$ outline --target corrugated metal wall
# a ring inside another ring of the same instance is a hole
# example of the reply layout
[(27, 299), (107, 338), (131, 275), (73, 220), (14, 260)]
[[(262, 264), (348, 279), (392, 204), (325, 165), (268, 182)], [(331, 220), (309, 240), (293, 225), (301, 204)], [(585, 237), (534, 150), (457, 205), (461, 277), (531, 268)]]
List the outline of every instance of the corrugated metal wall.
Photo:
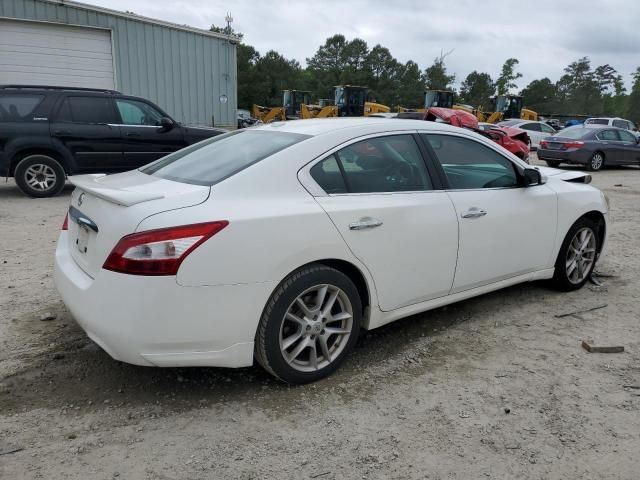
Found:
[[(111, 29), (114, 47), (116, 88), (124, 93), (151, 99), (178, 120), (190, 124), (211, 125), (213, 117), (218, 126), (236, 126), (235, 113), (237, 106), (236, 45), (224, 39), (89, 10), (76, 6), (59, 4), (40, 0), (0, 0), (0, 17), (51, 22)], [(228, 102), (220, 102), (221, 95), (226, 95)], [(0, 72), (0, 85), (2, 82), (2, 72)]]

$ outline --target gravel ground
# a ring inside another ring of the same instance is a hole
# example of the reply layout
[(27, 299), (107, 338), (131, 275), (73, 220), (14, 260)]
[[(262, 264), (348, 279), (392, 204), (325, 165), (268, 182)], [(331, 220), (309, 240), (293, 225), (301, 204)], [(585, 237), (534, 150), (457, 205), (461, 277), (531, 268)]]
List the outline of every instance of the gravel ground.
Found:
[[(71, 189), (54, 199), (25, 199), (12, 182), (0, 184), (2, 241), (0, 256), (0, 478), (93, 479), (307, 478), (436, 479), (452, 478), (587, 479), (637, 479), (640, 462), (640, 255), (640, 168), (627, 167), (594, 173), (594, 184), (610, 195), (612, 224), (608, 254), (598, 266), (603, 286), (590, 285), (576, 292), (561, 295), (542, 284), (521, 285), (409, 318), (365, 334), (343, 368), (331, 378), (312, 385), (290, 387), (277, 383), (257, 367), (235, 370), (205, 368), (159, 369), (130, 366), (115, 361), (87, 339), (68, 314), (52, 284), (52, 265), (55, 243)], [(623, 354), (589, 354), (579, 346), (584, 338), (601, 345), (625, 345)], [(607, 307), (559, 318), (555, 315), (603, 305)], [(49, 314), (57, 318), (41, 322)]]

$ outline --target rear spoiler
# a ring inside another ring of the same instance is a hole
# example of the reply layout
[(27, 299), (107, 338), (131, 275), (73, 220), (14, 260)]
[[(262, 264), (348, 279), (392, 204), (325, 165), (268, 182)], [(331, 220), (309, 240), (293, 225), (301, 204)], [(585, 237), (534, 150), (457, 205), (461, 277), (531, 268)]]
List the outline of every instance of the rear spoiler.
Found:
[(148, 201), (164, 198), (163, 194), (132, 191), (124, 189), (117, 189), (101, 183), (101, 180), (105, 178), (106, 174), (89, 174), (69, 177), (69, 181), (78, 188), (92, 195), (112, 203), (126, 207), (141, 203)]

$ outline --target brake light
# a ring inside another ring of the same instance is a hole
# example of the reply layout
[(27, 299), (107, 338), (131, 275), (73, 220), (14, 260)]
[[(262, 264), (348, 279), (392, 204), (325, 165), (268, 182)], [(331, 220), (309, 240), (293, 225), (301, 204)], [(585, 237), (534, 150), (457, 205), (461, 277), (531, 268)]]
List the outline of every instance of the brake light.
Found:
[(578, 148), (576, 149), (582, 148), (583, 145), (584, 147), (584, 142), (578, 141), (574, 141), (576, 142), (567, 142), (563, 143), (563, 146), (568, 149), (571, 148)]
[(544, 140), (541, 140), (539, 143), (539, 147), (542, 148), (547, 148), (548, 146), (548, 142)]
[(176, 275), (182, 261), (200, 245), (227, 226), (229, 221), (217, 221), (213, 222), (189, 225), (139, 232), (123, 237), (114, 248), (103, 265), (104, 269), (127, 274), (156, 276), (167, 275)]
[(68, 211), (65, 215), (61, 229), (63, 231), (69, 230), (68, 229)]

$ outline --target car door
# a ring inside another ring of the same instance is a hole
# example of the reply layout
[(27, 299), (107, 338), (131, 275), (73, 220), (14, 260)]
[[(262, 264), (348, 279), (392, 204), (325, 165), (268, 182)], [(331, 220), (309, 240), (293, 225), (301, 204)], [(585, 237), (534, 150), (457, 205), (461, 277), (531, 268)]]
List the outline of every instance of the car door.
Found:
[(387, 311), (447, 295), (451, 288), (455, 270), (458, 242), (458, 227), (452, 202), (427, 167), (415, 136), (408, 132), (371, 137), (357, 141), (334, 152), (317, 163), (308, 172), (326, 193), (315, 198), (329, 216), (353, 253), (367, 268), (374, 279), (380, 308)]
[(600, 148), (603, 152), (605, 157), (605, 164), (610, 166), (613, 165), (619, 165), (625, 163), (625, 149), (617, 130), (613, 129), (605, 129), (600, 131), (596, 135)]
[(459, 225), (459, 242), (457, 267), (452, 292), (456, 293), (532, 272), (552, 267), (554, 262), (552, 255), (556, 235), (557, 201), (555, 191), (543, 185), (524, 188), (513, 162), (494, 147), (468, 137), (454, 134), (428, 133), (421, 135), (435, 157), (447, 182), (447, 193), (454, 205)]
[(530, 123), (526, 123), (520, 126), (521, 129), (526, 130), (531, 140), (531, 147), (538, 149), (539, 145), (539, 141), (543, 139), (550, 135), (542, 132), (541, 126), (539, 123), (531, 122)]
[(104, 95), (70, 95), (62, 97), (57, 105), (53, 120), (50, 124), (50, 132), (53, 143), (58, 142), (71, 153), (76, 163), (73, 173), (104, 172), (118, 171), (122, 163), (122, 146), (120, 128), (114, 124), (117, 118), (111, 97)]
[(128, 98), (116, 97), (115, 102), (117, 111), (120, 118), (119, 123), (122, 132), (124, 159), (124, 164), (127, 169), (137, 168), (182, 148), (186, 146), (183, 129), (180, 125), (174, 123), (172, 127), (161, 127), (160, 119), (167, 116), (151, 104), (140, 100)]
[(640, 146), (639, 139), (629, 131), (625, 130), (620, 130), (617, 132), (622, 142), (624, 164), (625, 163), (630, 164), (640, 164)]

